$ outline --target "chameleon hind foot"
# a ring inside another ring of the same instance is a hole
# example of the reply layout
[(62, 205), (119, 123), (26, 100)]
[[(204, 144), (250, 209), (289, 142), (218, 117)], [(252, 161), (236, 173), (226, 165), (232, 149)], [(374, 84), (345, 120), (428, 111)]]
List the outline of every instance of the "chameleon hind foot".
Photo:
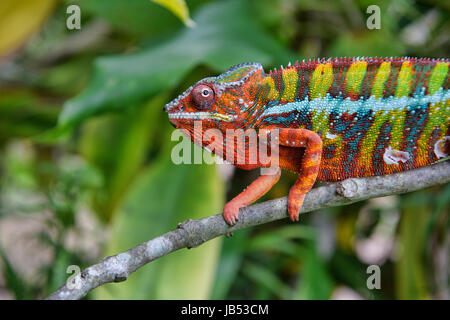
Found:
[(300, 211), (302, 207), (305, 196), (305, 194), (296, 194), (294, 189), (294, 192), (293, 189), (295, 188), (291, 188), (288, 198), (288, 204), (287, 206), (288, 210), (288, 214), (290, 218), (293, 222), (299, 221), (299, 217)]
[(292, 221), (299, 221), (299, 214), (302, 207), (305, 196), (311, 189), (315, 182), (319, 172), (322, 152), (322, 140), (315, 132), (305, 129), (280, 128), (280, 144), (286, 148), (289, 148), (291, 155), (300, 152), (300, 147), (302, 147), (303, 154), (300, 163), (296, 164), (299, 175), (296, 182), (290, 189), (288, 199), (288, 212), (289, 216)]

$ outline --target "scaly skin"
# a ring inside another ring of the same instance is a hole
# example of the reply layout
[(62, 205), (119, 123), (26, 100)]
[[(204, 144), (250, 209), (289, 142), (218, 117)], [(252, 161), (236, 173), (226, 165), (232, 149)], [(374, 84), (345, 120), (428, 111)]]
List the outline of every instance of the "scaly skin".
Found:
[[(449, 59), (403, 58), (335, 58), (310, 61), (271, 71), (267, 76), (259, 63), (248, 63), (235, 66), (218, 76), (202, 79), (165, 107), (171, 122), (176, 128), (185, 129), (192, 140), (240, 168), (249, 169), (272, 166), (274, 157), (278, 157), (279, 167), (299, 172), (299, 178), (290, 190), (288, 198), (288, 214), (293, 221), (297, 221), (305, 195), (312, 187), (316, 179), (324, 181), (337, 181), (349, 178), (391, 174), (432, 164), (439, 160), (448, 158), (450, 153), (450, 112)], [(259, 133), (268, 133), (267, 145), (272, 141), (274, 130), (278, 130), (278, 150), (268, 147), (272, 161), (266, 162), (249, 162), (255, 155), (249, 139), (240, 145), (233, 142), (230, 155), (224, 151), (228, 141), (217, 139), (204, 139), (207, 129), (217, 129), (225, 136), (227, 129), (255, 129), (258, 133), (258, 141), (262, 141)], [(245, 190), (225, 205), (223, 214), (226, 221), (232, 225), (238, 218), (239, 208), (246, 206), (260, 198), (279, 180), (280, 169), (271, 174), (263, 174)], [(202, 140), (194, 132), (194, 120), (200, 120)], [(239, 155), (247, 160), (243, 163), (236, 160)]]

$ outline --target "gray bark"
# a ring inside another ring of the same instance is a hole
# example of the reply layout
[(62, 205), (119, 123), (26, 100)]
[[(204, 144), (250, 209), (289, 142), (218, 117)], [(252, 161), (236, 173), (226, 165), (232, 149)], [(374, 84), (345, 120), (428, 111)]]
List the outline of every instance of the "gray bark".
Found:
[[(125, 281), (130, 274), (146, 264), (181, 248), (194, 248), (214, 238), (231, 232), (281, 219), (287, 218), (287, 197), (277, 199), (257, 204), (241, 209), (238, 222), (232, 228), (225, 222), (221, 214), (211, 216), (197, 220), (188, 220), (180, 223), (176, 229), (139, 245), (125, 252), (104, 259), (98, 263), (83, 270), (79, 276), (77, 286), (65, 284), (46, 299), (79, 299), (95, 288), (106, 283)], [(307, 195), (304, 202), (301, 214), (324, 208), (347, 204), (371, 198), (404, 193), (414, 191), (434, 185), (443, 184), (450, 181), (450, 161), (446, 161), (418, 169), (391, 175), (362, 178), (352, 178), (340, 182), (332, 183), (312, 189)]]

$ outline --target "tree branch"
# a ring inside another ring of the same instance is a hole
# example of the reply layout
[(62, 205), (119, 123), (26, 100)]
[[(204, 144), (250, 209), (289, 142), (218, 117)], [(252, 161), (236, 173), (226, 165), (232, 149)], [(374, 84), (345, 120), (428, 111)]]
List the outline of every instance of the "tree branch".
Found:
[[(139, 245), (127, 251), (113, 256), (107, 257), (98, 263), (83, 270), (78, 278), (78, 285), (65, 284), (46, 299), (79, 299), (95, 288), (106, 283), (125, 281), (130, 274), (146, 264), (181, 248), (193, 248), (216, 237), (238, 230), (285, 218), (287, 217), (286, 209), (287, 197), (277, 199), (257, 204), (241, 209), (239, 221), (232, 227), (228, 226), (220, 214), (197, 220), (188, 220), (179, 224), (178, 228)], [(363, 178), (353, 178), (315, 188), (308, 193), (305, 199), (301, 213), (309, 212), (314, 210), (356, 202), (371, 198), (403, 193), (417, 190), (434, 185), (450, 182), (450, 161), (445, 161), (434, 165), (391, 175)]]

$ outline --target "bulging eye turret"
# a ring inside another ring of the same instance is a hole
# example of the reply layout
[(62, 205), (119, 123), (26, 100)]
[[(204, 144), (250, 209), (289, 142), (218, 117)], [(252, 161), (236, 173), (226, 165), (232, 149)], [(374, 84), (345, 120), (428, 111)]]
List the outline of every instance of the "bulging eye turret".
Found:
[(209, 86), (205, 84), (199, 84), (193, 88), (191, 92), (192, 100), (196, 107), (201, 110), (205, 110), (210, 109), (213, 104), (214, 104), (215, 98), (215, 94), (213, 89)]

